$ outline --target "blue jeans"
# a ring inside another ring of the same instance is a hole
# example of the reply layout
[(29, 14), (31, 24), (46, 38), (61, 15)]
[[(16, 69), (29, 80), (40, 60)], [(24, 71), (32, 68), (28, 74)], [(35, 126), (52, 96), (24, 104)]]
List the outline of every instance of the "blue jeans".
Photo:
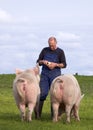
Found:
[(40, 83), (41, 94), (40, 97), (40, 101), (42, 101), (46, 100), (46, 98), (50, 89), (50, 86), (54, 78), (55, 78), (60, 75), (61, 75), (61, 71), (58, 71), (57, 69), (54, 71), (47, 71), (49, 72), (45, 71), (44, 73), (44, 70), (41, 74)]

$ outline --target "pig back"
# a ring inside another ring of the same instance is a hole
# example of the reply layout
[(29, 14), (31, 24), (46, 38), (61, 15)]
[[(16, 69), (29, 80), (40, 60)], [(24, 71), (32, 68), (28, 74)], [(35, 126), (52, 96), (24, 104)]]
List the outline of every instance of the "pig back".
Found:
[(59, 76), (58, 77), (54, 79), (51, 85), (50, 94), (51, 100), (53, 101), (57, 101), (61, 103), (63, 102), (66, 103), (71, 104), (75, 104), (75, 102), (79, 99), (77, 98), (81, 97), (81, 93), (79, 85), (76, 79), (73, 75), (67, 74)]

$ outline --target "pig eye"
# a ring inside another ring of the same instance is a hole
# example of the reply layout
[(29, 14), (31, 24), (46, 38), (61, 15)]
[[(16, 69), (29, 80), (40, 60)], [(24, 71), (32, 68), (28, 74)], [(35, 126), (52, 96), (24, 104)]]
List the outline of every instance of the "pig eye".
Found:
[(64, 82), (60, 79), (57, 79), (58, 84), (59, 83), (63, 83)]
[(63, 83), (64, 82), (60, 80), (59, 83)]
[(26, 81), (22, 79), (18, 79), (18, 82), (24, 82)]

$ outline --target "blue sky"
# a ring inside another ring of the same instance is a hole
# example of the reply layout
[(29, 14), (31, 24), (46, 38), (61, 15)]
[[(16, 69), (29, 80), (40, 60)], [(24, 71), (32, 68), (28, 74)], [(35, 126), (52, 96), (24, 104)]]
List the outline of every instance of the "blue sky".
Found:
[(33, 0), (4, 0), (0, 1), (0, 62), (1, 60), (0, 67), (0, 73), (15, 73), (15, 68), (25, 69), (34, 67), (39, 54), (43, 47), (49, 46), (48, 45), (47, 41), (50, 36), (54, 36), (56, 37), (58, 42), (58, 46), (64, 50), (66, 57), (67, 63), (67, 67), (66, 69), (62, 69), (62, 73), (71, 73), (73, 74), (78, 73), (82, 75), (93, 75), (93, 50), (92, 52), (93, 46), (93, 1), (91, 0), (85, 0), (87, 1), (81, 0), (76, 1), (74, 0), (46, 0), (48, 1), (40, 0), (39, 1)]

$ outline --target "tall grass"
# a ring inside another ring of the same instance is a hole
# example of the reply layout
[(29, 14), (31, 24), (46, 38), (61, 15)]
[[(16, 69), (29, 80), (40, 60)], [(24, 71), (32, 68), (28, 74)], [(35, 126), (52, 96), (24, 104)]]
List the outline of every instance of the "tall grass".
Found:
[(36, 130), (73, 130), (93, 130), (93, 76), (76, 76), (77, 79), (80, 85), (82, 93), (86, 94), (85, 95), (82, 101), (81, 101), (79, 114), (80, 116), (81, 121), (79, 122), (78, 122), (71, 118), (71, 122), (70, 124), (66, 124), (65, 119), (66, 121), (66, 116), (67, 115), (63, 114), (62, 118), (59, 122), (55, 123), (53, 123), (50, 117), (50, 99), (48, 95), (47, 99), (44, 104), (43, 110), (42, 117), (40, 120), (36, 120), (33, 112), (33, 118), (32, 122), (28, 123), (29, 122), (22, 122), (20, 118), (20, 114), (18, 109), (15, 103), (12, 91), (13, 78), (14, 80), (15, 76), (16, 75), (11, 74), (7, 74), (5, 75), (0, 75), (0, 130), (31, 130), (29, 129)]

